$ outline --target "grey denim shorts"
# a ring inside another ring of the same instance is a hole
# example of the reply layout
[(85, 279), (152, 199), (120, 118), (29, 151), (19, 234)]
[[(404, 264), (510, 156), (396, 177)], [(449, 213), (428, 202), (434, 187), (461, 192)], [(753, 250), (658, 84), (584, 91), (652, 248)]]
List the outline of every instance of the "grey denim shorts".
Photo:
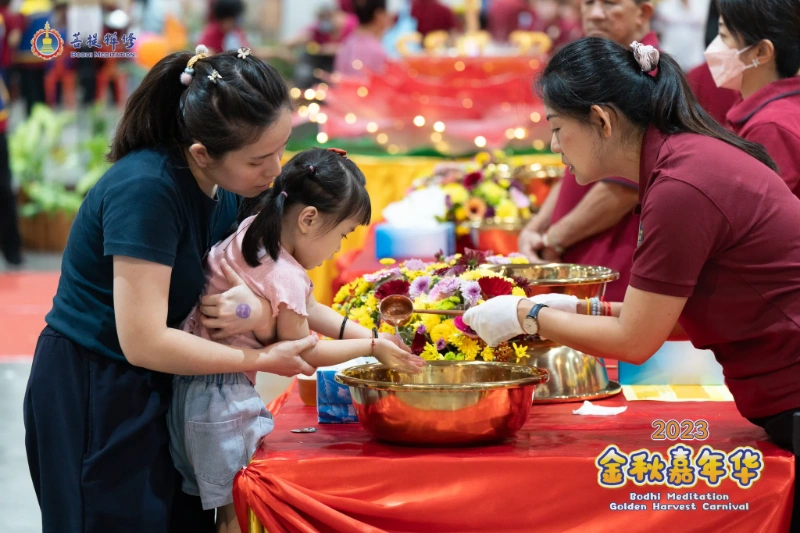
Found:
[(175, 376), (173, 382), (173, 395), (168, 417), (168, 424), (170, 436), (170, 451), (175, 465), (183, 478), (182, 489), (185, 493), (201, 497), (203, 509), (217, 508), (233, 502), (232, 489), (234, 477), (239, 470), (246, 466), (260, 443), (261, 439), (272, 431), (274, 424), (272, 417), (254, 387), (244, 373), (195, 376)]

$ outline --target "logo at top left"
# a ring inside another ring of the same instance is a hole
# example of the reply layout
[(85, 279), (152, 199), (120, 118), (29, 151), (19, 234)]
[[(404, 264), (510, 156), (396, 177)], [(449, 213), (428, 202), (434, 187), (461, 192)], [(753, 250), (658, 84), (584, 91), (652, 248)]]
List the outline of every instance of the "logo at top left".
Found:
[(44, 29), (38, 30), (31, 40), (31, 49), (33, 54), (42, 59), (47, 60), (51, 60), (61, 55), (64, 49), (64, 41), (58, 31), (51, 28), (48, 21), (45, 25)]

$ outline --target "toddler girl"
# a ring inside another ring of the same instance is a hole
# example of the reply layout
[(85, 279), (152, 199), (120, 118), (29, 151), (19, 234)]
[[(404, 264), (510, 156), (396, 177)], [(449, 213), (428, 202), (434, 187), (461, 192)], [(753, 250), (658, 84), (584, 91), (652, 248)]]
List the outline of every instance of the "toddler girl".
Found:
[[(221, 266), (226, 261), (257, 295), (268, 301), (272, 309), (271, 318), (256, 331), (228, 338), (222, 343), (245, 348), (256, 348), (279, 341), (300, 339), (309, 335), (310, 330), (329, 337), (350, 340), (320, 341), (302, 356), (313, 367), (337, 364), (356, 357), (372, 355), (384, 364), (405, 372), (419, 372), (425, 361), (411, 353), (397, 337), (383, 335), (342, 319), (338, 313), (314, 300), (311, 282), (306, 271), (319, 266), (340, 249), (342, 239), (359, 226), (370, 224), (371, 208), (363, 174), (341, 151), (313, 149), (298, 154), (290, 160), (272, 186), (259, 197), (244, 204), (256, 204), (253, 215), (243, 208), (239, 227), (235, 233), (212, 248), (207, 261), (208, 283), (206, 294), (222, 294), (229, 286)], [(182, 490), (188, 494), (200, 496), (204, 509), (217, 508), (217, 530), (227, 532), (240, 531), (232, 502), (232, 483), (236, 472), (247, 464), (262, 438), (273, 429), (273, 418), (254, 389), (255, 373), (193, 376), (175, 376), (173, 398), (169, 415), (170, 445), (175, 464), (183, 477)], [(200, 323), (200, 312), (196, 307), (185, 322), (184, 329), (205, 338), (211, 338), (210, 332)]]

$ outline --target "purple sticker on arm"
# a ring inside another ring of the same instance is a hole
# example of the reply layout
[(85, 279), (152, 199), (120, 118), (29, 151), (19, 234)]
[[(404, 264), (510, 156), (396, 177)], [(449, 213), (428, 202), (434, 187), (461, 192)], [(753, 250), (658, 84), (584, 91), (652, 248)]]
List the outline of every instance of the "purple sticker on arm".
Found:
[(236, 311), (236, 315), (240, 318), (245, 319), (249, 318), (251, 313), (251, 309), (249, 305), (245, 304), (241, 304), (237, 307)]

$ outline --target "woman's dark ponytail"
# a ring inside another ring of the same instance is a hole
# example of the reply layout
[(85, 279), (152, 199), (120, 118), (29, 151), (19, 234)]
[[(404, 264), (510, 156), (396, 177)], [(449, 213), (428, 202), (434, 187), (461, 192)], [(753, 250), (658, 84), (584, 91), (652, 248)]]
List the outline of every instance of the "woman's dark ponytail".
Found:
[(561, 114), (587, 122), (592, 105), (604, 105), (612, 107), (622, 113), (642, 131), (653, 125), (664, 134), (693, 133), (715, 138), (741, 149), (774, 170), (778, 168), (762, 146), (739, 138), (716, 122), (699, 104), (678, 64), (667, 54), (661, 53), (657, 72), (653, 75), (643, 72), (631, 50), (605, 38), (589, 37), (569, 44), (552, 57), (536, 84), (536, 90), (547, 106)]
[(662, 53), (651, 99), (652, 105), (651, 123), (661, 132), (670, 133), (690, 132), (719, 139), (742, 150), (777, 172), (777, 166), (762, 145), (746, 141), (726, 129), (710, 116), (699, 104), (681, 68), (671, 56)]
[(140, 85), (130, 96), (114, 136), (108, 157), (111, 162), (117, 161), (129, 152), (145, 146), (167, 145), (179, 146), (182, 137), (178, 110), (182, 94), (186, 88), (179, 80), (192, 54), (185, 52), (171, 54), (160, 61), (148, 72)]

